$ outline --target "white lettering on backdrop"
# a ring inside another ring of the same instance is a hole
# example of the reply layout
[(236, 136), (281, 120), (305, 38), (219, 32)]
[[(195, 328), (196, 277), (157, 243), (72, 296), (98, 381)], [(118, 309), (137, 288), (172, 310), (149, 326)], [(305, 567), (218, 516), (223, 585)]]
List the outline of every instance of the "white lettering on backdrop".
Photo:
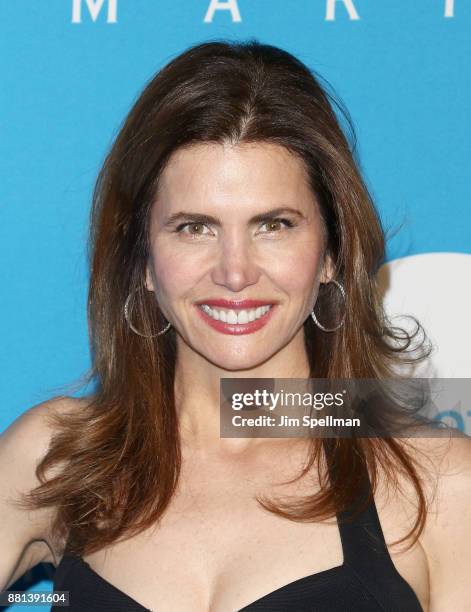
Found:
[[(106, 23), (117, 23), (118, 0), (72, 0), (72, 23), (78, 24), (82, 24), (82, 10), (85, 6), (92, 21), (96, 22), (101, 11), (106, 5)], [(238, 0), (209, 0), (208, 8), (203, 21), (206, 23), (212, 23), (216, 11), (229, 11), (233, 23), (242, 21), (238, 4)], [(361, 20), (353, 0), (326, 0), (325, 21), (336, 21), (336, 8), (338, 3), (341, 3), (350, 20)], [(444, 12), (443, 16), (446, 18), (454, 18), (454, 12), (455, 0), (444, 0)]]
[(210, 0), (209, 6), (203, 21), (206, 23), (211, 23), (213, 19), (214, 14), (216, 10), (225, 10), (231, 12), (232, 22), (240, 22), (242, 21), (238, 5), (236, 0)]
[[(96, 20), (106, 1), (107, 7), (107, 23), (117, 23), (117, 0), (85, 0), (85, 3), (91, 18), (94, 23)], [(82, 23), (82, 7), (84, 0), (73, 0), (72, 5), (72, 23)]]
[(360, 18), (353, 3), (353, 0), (327, 0), (326, 9), (326, 14), (325, 21), (335, 21), (335, 12), (336, 6), (338, 1), (341, 1), (348, 13), (350, 20), (359, 20)]
[(445, 0), (445, 10), (444, 17), (454, 17), (454, 0)]

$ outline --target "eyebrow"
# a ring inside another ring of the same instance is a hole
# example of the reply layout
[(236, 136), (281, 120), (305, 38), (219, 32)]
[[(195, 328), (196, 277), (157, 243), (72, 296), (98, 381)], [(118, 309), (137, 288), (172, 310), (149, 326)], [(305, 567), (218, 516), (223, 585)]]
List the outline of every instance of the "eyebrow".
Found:
[[(205, 223), (217, 225), (221, 225), (221, 221), (219, 218), (206, 214), (181, 211), (169, 216), (165, 224), (169, 225), (181, 220), (190, 220), (197, 223)], [(283, 206), (260, 213), (250, 218), (249, 223), (256, 223), (273, 219), (282, 214), (290, 213), (304, 219), (304, 215), (299, 210), (289, 207), (285, 207)]]

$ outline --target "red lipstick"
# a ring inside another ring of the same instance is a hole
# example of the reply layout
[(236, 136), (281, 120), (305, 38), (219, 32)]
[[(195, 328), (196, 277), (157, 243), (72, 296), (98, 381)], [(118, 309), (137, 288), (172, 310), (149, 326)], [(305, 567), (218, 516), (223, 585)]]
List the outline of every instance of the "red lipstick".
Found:
[[(215, 330), (221, 333), (232, 335), (238, 335), (249, 334), (258, 331), (268, 323), (276, 309), (276, 305), (270, 302), (258, 300), (236, 300), (210, 299), (196, 303), (195, 305), (198, 313), (202, 320)], [(221, 308), (225, 308), (234, 310), (239, 309), (251, 309), (272, 304), (271, 307), (266, 313), (256, 320), (245, 323), (227, 323), (221, 320), (216, 320), (198, 306), (204, 304)]]
[(223, 299), (208, 299), (206, 300), (202, 300), (196, 303), (198, 305), (206, 304), (212, 307), (217, 307), (231, 309), (246, 309), (255, 308), (267, 305), (275, 304), (276, 302), (258, 300), (250, 299), (229, 300)]

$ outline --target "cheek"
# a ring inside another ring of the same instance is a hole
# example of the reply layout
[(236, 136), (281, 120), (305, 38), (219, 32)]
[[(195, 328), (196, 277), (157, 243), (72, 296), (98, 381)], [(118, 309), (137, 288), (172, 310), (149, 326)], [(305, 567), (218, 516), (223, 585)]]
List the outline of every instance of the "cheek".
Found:
[(175, 248), (165, 248), (165, 246), (160, 246), (152, 256), (152, 260), (154, 273), (154, 284), (156, 284), (156, 290), (162, 294), (166, 294), (170, 297), (183, 293), (194, 285), (197, 276), (195, 271), (199, 269), (197, 266), (191, 264), (187, 257), (181, 257)]
[(300, 244), (298, 247), (287, 250), (283, 258), (277, 258), (277, 261), (272, 266), (273, 277), (277, 279), (277, 282), (287, 290), (295, 292), (301, 292), (305, 291), (310, 293), (316, 284), (320, 272), (321, 262), (321, 255), (317, 246), (312, 244)]

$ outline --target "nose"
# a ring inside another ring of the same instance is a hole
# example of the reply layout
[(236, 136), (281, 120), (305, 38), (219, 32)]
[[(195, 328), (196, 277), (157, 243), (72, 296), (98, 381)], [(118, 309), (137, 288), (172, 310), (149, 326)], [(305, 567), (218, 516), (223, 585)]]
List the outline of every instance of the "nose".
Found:
[(255, 260), (255, 246), (247, 235), (245, 235), (234, 232), (230, 235), (226, 235), (221, 242), (211, 275), (213, 282), (217, 285), (228, 289), (235, 292), (240, 292), (246, 287), (257, 283), (260, 274), (260, 270)]

